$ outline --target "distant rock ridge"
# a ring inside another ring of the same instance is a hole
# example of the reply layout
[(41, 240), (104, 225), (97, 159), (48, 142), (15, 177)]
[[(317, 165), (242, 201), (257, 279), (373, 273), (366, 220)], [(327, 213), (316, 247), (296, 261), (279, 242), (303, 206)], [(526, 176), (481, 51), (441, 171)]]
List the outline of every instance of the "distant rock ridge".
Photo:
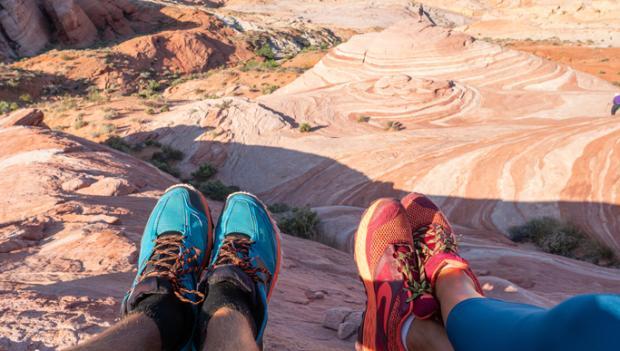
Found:
[(40, 52), (52, 43), (56, 43), (71, 47), (80, 48), (89, 46), (100, 40), (112, 40), (116, 38), (133, 34), (145, 25), (143, 16), (145, 9), (138, 7), (135, 2), (127, 0), (0, 0), (0, 59), (10, 60), (25, 56), (33, 56)]

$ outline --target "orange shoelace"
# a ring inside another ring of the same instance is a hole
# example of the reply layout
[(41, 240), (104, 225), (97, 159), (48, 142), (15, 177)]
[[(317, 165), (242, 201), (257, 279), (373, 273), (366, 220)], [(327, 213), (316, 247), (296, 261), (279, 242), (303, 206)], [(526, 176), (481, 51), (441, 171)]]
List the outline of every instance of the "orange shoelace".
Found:
[[(266, 284), (271, 280), (271, 274), (265, 267), (254, 267), (251, 262), (251, 259), (249, 255), (249, 249), (254, 242), (245, 236), (229, 236), (225, 238), (220, 250), (219, 255), (215, 263), (216, 266), (221, 265), (230, 264), (238, 267), (242, 270), (255, 282), (262, 282)], [(260, 277), (258, 273), (263, 273), (264, 278)]]
[(153, 266), (152, 270), (145, 274), (140, 278), (140, 282), (148, 278), (155, 277), (165, 278), (170, 281), (174, 293), (181, 301), (196, 305), (201, 303), (204, 299), (204, 294), (199, 291), (184, 288), (179, 282), (179, 278), (183, 275), (193, 273), (198, 271), (200, 265), (198, 261), (200, 250), (195, 248), (184, 248), (182, 241), (182, 235), (163, 235), (156, 238), (154, 250), (147, 264)]

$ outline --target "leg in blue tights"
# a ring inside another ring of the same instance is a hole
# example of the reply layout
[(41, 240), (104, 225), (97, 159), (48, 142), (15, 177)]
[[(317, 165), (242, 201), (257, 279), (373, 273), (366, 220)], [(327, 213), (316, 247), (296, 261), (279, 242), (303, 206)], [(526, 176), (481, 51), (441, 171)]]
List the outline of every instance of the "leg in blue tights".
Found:
[(449, 314), (446, 327), (451, 343), (456, 351), (568, 351), (616, 351), (620, 349), (620, 295), (582, 295), (571, 298), (551, 309), (545, 309), (529, 305), (513, 303), (484, 298), (471, 298), (458, 303)]

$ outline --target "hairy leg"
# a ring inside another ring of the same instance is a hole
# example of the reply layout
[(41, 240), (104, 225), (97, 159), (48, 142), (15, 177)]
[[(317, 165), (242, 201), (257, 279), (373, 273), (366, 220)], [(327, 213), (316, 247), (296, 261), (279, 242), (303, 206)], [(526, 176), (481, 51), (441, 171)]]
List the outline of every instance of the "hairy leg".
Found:
[(244, 314), (236, 310), (224, 307), (214, 313), (213, 317), (209, 321), (207, 330), (206, 341), (203, 347), (203, 351), (209, 350), (230, 351), (244, 350), (249, 351), (257, 351), (259, 350), (255, 340), (255, 333), (253, 329), (252, 324)]
[(120, 351), (143, 350), (161, 350), (160, 333), (158, 327), (152, 319), (141, 313), (135, 313), (128, 316), (100, 334), (93, 337), (80, 345), (67, 349), (67, 351), (88, 351), (109, 350)]

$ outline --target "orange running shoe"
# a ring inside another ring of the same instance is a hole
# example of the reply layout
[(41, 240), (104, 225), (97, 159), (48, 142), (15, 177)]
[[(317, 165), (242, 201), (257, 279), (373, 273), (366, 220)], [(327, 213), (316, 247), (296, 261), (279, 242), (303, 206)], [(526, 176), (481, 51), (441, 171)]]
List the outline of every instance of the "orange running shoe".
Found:
[(412, 276), (414, 254), (413, 249), (412, 230), (405, 211), (399, 202), (393, 199), (379, 199), (370, 206), (363, 216), (355, 237), (355, 259), (367, 296), (367, 303), (362, 323), (358, 332), (358, 339), (356, 345), (357, 351), (368, 350), (406, 350), (402, 341), (402, 327), (407, 318), (413, 313), (413, 297), (411, 284), (414, 280)]
[(457, 240), (451, 226), (443, 212), (425, 195), (418, 193), (412, 193), (402, 198), (401, 203), (406, 211), (412, 229), (415, 252), (415, 276), (417, 280), (415, 286), (419, 289), (414, 292), (415, 296), (414, 301), (414, 315), (421, 319), (429, 318), (439, 310), (439, 305), (433, 296), (436, 280), (439, 272), (444, 268), (449, 267), (463, 270), (473, 281), (479, 294), (483, 294), (481, 287), (477, 279), (466, 260), (459, 256)]

